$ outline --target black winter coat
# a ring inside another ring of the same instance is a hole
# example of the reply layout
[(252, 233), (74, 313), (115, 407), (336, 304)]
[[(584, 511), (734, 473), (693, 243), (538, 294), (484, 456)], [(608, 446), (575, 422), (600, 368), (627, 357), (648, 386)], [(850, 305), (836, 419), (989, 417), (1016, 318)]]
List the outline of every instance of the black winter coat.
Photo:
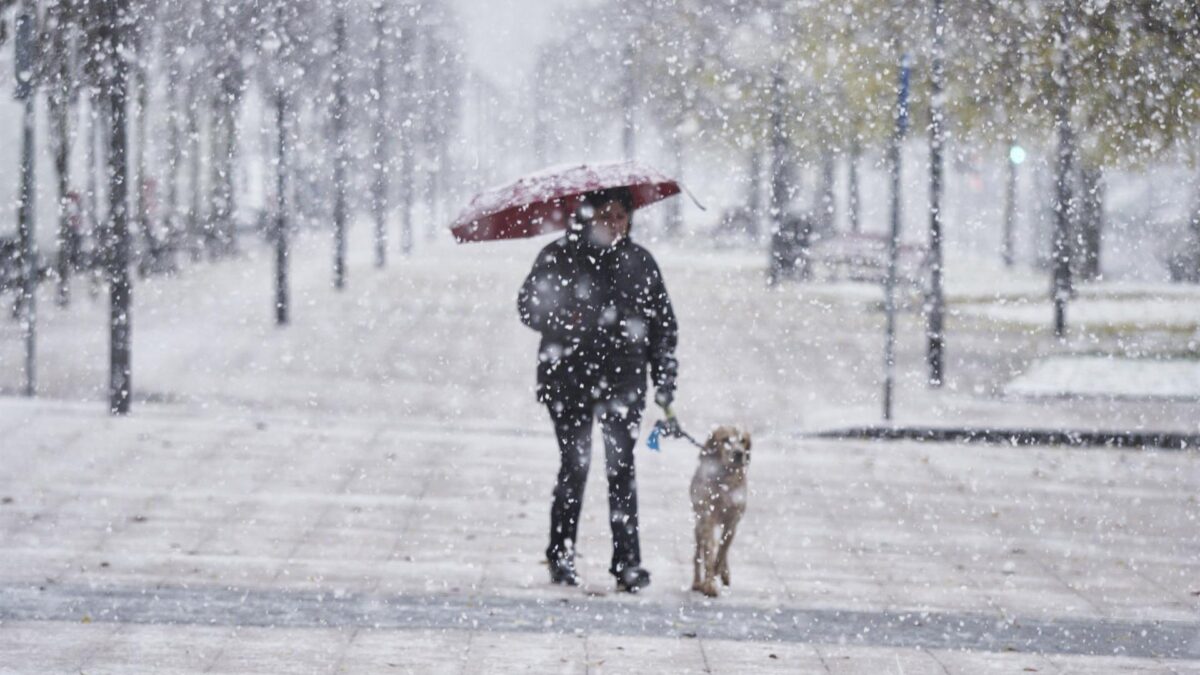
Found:
[(539, 254), (520, 291), (517, 305), (522, 322), (542, 334), (538, 368), (538, 399), (545, 402), (589, 396), (599, 399), (622, 399), (628, 404), (644, 405), (647, 369), (657, 390), (673, 395), (677, 370), (675, 353), (678, 331), (675, 315), (659, 268), (649, 252), (625, 237), (610, 247), (599, 248), (586, 243), (586, 237), (573, 232), (547, 245)]

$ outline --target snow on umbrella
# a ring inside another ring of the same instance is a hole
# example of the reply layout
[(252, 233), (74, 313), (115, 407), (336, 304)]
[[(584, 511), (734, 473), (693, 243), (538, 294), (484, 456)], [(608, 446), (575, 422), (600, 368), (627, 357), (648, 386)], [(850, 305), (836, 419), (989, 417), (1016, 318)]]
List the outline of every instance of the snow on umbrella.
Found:
[(632, 191), (635, 209), (680, 193), (682, 188), (678, 182), (650, 167), (636, 162), (613, 163), (556, 167), (525, 176), (511, 183), (484, 191), (476, 196), (454, 222), (450, 229), (459, 243), (531, 237), (567, 228), (572, 215), (588, 193), (609, 188), (627, 187)]

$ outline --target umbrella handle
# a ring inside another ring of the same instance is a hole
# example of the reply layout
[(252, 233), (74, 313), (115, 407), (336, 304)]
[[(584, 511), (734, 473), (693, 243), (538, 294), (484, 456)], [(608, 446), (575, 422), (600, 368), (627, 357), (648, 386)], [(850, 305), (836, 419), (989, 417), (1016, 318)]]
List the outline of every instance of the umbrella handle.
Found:
[(701, 211), (707, 211), (706, 207), (702, 205), (699, 201), (689, 189), (681, 182), (676, 182), (683, 191), (693, 202)]

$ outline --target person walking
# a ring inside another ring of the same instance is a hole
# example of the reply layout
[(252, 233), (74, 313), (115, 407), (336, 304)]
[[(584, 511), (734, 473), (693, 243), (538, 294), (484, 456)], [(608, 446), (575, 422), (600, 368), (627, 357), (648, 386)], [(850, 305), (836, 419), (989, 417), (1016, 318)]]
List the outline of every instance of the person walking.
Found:
[(613, 551), (610, 571), (616, 578), (618, 591), (636, 592), (650, 583), (650, 573), (641, 566), (634, 451), (650, 378), (656, 390), (655, 401), (663, 408), (670, 424), (677, 372), (676, 350), (678, 330), (675, 316), (660, 270), (650, 252), (630, 240), (633, 194), (625, 187), (590, 192), (568, 233), (543, 248), (518, 293), (518, 311), (523, 323), (541, 334), (537, 371), (537, 399), (547, 406), (557, 439), (561, 463), (551, 505), (549, 543), (546, 553), (552, 583), (578, 585), (574, 554), (585, 483), (590, 464), (593, 422), (599, 421), (604, 442)]

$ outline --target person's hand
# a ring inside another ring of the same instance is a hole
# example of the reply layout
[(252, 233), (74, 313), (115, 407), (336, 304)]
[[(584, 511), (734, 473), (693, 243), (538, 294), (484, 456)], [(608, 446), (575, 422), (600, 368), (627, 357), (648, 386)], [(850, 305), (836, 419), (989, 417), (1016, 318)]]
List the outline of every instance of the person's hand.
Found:
[(666, 411), (668, 412), (668, 416), (673, 416), (669, 410), (675, 396), (671, 390), (659, 389), (656, 393), (654, 399), (656, 403)]
[(669, 437), (681, 437), (682, 431), (677, 419), (672, 412), (668, 411), (668, 416), (660, 422), (662, 433)]
[(664, 411), (665, 419), (661, 422), (662, 426), (662, 431), (669, 437), (679, 437), (682, 432), (674, 412), (671, 408), (671, 404), (673, 401), (673, 392), (663, 389), (659, 389), (655, 395), (655, 401)]

